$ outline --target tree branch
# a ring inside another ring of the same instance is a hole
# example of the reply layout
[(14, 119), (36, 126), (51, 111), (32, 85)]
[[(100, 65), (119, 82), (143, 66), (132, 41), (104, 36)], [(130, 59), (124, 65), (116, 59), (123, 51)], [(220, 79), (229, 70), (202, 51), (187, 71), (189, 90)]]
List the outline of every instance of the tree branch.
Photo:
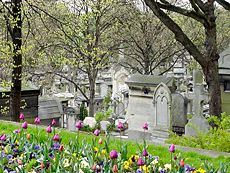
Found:
[(195, 59), (200, 65), (205, 65), (205, 58), (204, 56), (194, 44), (182, 30), (170, 17), (161, 10), (155, 1), (149, 0), (145, 0), (146, 3), (157, 17), (174, 33), (175, 37), (176, 40), (182, 44)]
[(203, 24), (204, 22), (204, 15), (201, 14), (203, 13), (199, 13), (194, 11), (190, 11), (186, 9), (179, 7), (176, 6), (171, 4), (164, 4), (157, 2), (152, 2), (157, 6), (162, 9), (168, 10), (174, 12), (181, 14), (185, 16), (186, 16), (190, 17), (199, 22)]
[(222, 7), (223, 5), (223, 9), (224, 8), (229, 11), (230, 11), (230, 3), (224, 0), (216, 0), (217, 4), (218, 2)]

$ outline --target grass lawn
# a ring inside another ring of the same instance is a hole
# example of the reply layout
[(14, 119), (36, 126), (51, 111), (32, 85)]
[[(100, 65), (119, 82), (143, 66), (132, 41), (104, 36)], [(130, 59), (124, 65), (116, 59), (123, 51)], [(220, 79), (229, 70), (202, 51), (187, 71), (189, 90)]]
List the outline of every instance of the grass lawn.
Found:
[[(181, 153), (185, 161), (185, 164), (189, 164), (196, 167), (200, 167), (205, 161), (207, 161), (215, 166), (213, 167), (217, 167), (222, 163), (230, 163), (230, 157), (227, 157), (221, 156), (217, 158), (213, 158), (206, 156), (193, 152), (188, 152), (178, 151), (177, 148), (175, 154)], [(147, 143), (148, 147), (148, 151), (151, 155), (155, 156), (159, 156), (161, 161), (165, 163), (169, 163), (170, 162), (170, 158), (171, 156), (169, 150), (168, 152), (168, 148), (160, 146), (156, 146), (150, 143)], [(65, 145), (68, 145), (71, 140), (75, 140), (78, 133), (76, 132), (71, 132), (61, 129), (56, 129), (56, 133), (60, 133), (59, 134), (62, 140), (61, 142)], [(47, 127), (42, 127), (36, 128), (29, 125), (28, 129), (26, 131), (32, 135), (40, 134), (38, 136), (38, 137), (40, 141), (44, 141), (48, 140), (48, 135), (45, 129)], [(139, 147), (141, 147), (143, 143), (143, 141), (141, 140), (137, 142), (129, 140), (123, 140), (122, 139), (122, 144), (126, 143), (128, 146), (128, 155), (132, 155), (135, 154), (140, 151)], [(3, 134), (10, 134), (16, 129), (20, 128), (21, 126), (14, 123), (10, 123), (2, 121), (0, 121), (0, 135)], [(97, 137), (96, 137), (91, 133), (81, 132), (80, 131), (79, 136), (80, 141), (82, 141), (81, 145), (85, 145), (85, 143), (92, 143), (93, 139), (97, 140), (101, 137), (102, 139), (106, 138), (103, 136)], [(118, 138), (111, 137), (109, 145), (110, 150), (115, 149), (119, 150), (120, 142), (121, 142)]]

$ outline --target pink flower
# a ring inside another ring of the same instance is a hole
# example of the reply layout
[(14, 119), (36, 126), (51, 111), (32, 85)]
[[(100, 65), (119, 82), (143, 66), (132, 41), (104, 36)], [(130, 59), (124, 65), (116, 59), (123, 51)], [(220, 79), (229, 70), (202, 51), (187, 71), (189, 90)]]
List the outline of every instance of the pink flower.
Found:
[(59, 141), (60, 139), (59, 134), (55, 134), (53, 138), (54, 141)]
[(83, 122), (82, 121), (78, 121), (78, 123), (77, 121), (75, 126), (79, 131), (83, 126)]
[(39, 122), (41, 121), (39, 117), (36, 117), (34, 121), (34, 122), (36, 125), (41, 123)]
[(116, 150), (112, 150), (110, 153), (110, 158), (113, 159), (117, 159), (118, 155), (117, 151)]
[(148, 130), (148, 123), (146, 121), (143, 126), (144, 131), (145, 130)]
[(6, 141), (6, 134), (4, 134), (0, 136), (0, 140), (2, 141)]
[(22, 127), (23, 129), (27, 129), (28, 125), (26, 121), (22, 124)]
[(100, 132), (99, 128), (98, 130), (97, 128), (94, 132), (94, 133), (95, 136), (99, 136)]
[(143, 159), (141, 158), (139, 158), (137, 162), (138, 167), (139, 166), (143, 166), (145, 163)]
[(102, 144), (103, 142), (102, 138), (100, 138), (98, 142), (98, 144)]
[(52, 131), (51, 125), (49, 125), (46, 129), (47, 133), (51, 133)]
[(112, 169), (112, 172), (118, 172), (118, 166), (115, 164)]
[(146, 148), (145, 148), (142, 154), (143, 154), (144, 157), (148, 156), (148, 153)]
[(173, 144), (172, 143), (169, 147), (169, 151), (172, 153), (176, 152), (175, 151), (175, 145)]
[(54, 118), (51, 123), (52, 126), (56, 125), (56, 120)]
[(20, 113), (19, 118), (20, 120), (24, 120), (25, 118), (24, 114), (22, 113)]
[(121, 129), (125, 128), (124, 127), (123, 123), (119, 121), (117, 127), (117, 128), (121, 130)]

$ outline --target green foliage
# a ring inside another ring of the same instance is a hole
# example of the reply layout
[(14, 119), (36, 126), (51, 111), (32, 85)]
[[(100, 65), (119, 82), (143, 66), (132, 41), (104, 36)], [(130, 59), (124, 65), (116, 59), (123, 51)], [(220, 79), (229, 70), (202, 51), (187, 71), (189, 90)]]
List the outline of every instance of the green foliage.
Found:
[(110, 108), (109, 110), (102, 112), (97, 112), (95, 116), (96, 122), (99, 123), (100, 121), (108, 119), (111, 115), (112, 114), (112, 110)]
[(200, 133), (200, 131), (196, 137), (194, 137), (182, 136), (182, 137), (175, 135), (177, 134), (172, 134), (170, 138), (165, 142), (170, 143), (172, 143), (180, 145), (192, 147), (219, 151), (224, 152), (230, 152), (230, 133), (225, 129), (230, 129), (230, 116), (225, 113), (223, 113), (222, 112), (220, 120), (219, 118), (215, 116), (211, 116), (208, 120), (210, 121), (208, 122), (213, 122), (219, 127), (211, 129), (208, 133)]
[[(60, 129), (56, 129), (56, 133), (59, 133), (61, 137), (61, 142), (67, 147), (71, 150), (70, 154), (78, 153), (82, 151), (80, 146), (85, 146), (92, 143), (92, 140), (96, 137), (87, 133), (81, 132), (77, 134), (75, 133)], [(176, 154), (181, 154), (185, 158), (185, 164), (190, 163), (192, 166), (199, 167), (206, 161), (213, 165), (215, 169), (220, 166), (220, 162), (225, 163), (230, 163), (230, 157), (221, 156), (217, 158), (213, 158), (195, 153), (196, 152), (185, 152), (176, 150)], [(154, 145), (151, 143), (147, 143), (148, 152), (154, 156), (158, 156), (162, 162), (166, 163), (170, 160), (171, 156), (168, 151), (168, 147), (164, 147), (159, 145)], [(50, 137), (46, 132), (44, 128), (35, 128), (29, 125), (29, 126), (26, 132), (32, 134), (40, 134), (31, 137), (34, 137), (42, 143), (51, 142), (47, 139)], [(145, 147), (140, 141), (139, 148), (136, 144), (136, 142), (127, 140), (122, 141), (122, 145), (127, 145), (127, 157), (134, 155), (139, 153), (140, 148), (144, 148)], [(119, 150), (120, 140), (110, 136), (110, 141), (104, 137), (100, 136), (103, 140), (105, 145), (105, 151), (106, 149), (108, 154), (111, 149)], [(16, 129), (20, 128), (21, 124), (11, 124), (1, 121), (0, 126), (0, 134), (9, 134)], [(126, 153), (122, 156), (126, 156)], [(72, 141), (69, 139), (74, 139)], [(76, 155), (77, 160), (78, 155)], [(97, 142), (96, 140), (95, 146)], [(31, 163), (32, 164), (33, 160)]]
[(81, 104), (80, 109), (79, 120), (82, 120), (82, 122), (85, 118), (86, 117), (88, 116), (88, 112), (84, 105), (85, 104)]
[(209, 118), (208, 119), (209, 123), (213, 123), (218, 126), (218, 128), (226, 130), (226, 129), (230, 129), (230, 115), (229, 115), (225, 112), (221, 114), (220, 118), (216, 116), (212, 116)]
[(108, 93), (107, 94), (103, 99), (103, 104), (105, 108), (105, 110), (107, 110), (109, 106), (109, 104), (111, 101), (111, 93), (112, 92)]

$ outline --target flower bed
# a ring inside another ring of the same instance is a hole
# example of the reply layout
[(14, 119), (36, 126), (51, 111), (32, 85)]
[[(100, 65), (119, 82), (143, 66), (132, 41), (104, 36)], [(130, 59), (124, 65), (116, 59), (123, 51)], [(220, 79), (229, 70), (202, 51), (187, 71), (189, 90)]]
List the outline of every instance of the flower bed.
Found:
[[(120, 140), (116, 148), (111, 147), (112, 139), (108, 136), (104, 138), (100, 136), (100, 132), (98, 129), (93, 132), (94, 136), (90, 142), (83, 139), (79, 139), (79, 130), (75, 139), (70, 139), (68, 144), (63, 144), (62, 137), (53, 126), (57, 122), (53, 121), (46, 129), (47, 136), (48, 140), (40, 140), (39, 136), (41, 132), (39, 128), (35, 128), (35, 133), (27, 133), (28, 124), (24, 121), (21, 125), (21, 128), (14, 130), (14, 132), (10, 134), (1, 134), (0, 139), (1, 144), (0, 151), (0, 172), (10, 173), (23, 172), (45, 173), (50, 172), (71, 172), (69, 173), (75, 172), (82, 173), (95, 172), (99, 173), (102, 172), (106, 173), (115, 172), (125, 173), (130, 172), (134, 173), (169, 172), (201, 172), (199, 173), (209, 172), (214, 168), (204, 162), (203, 167), (195, 168), (187, 164), (184, 158), (180, 154), (175, 151), (175, 146), (172, 144), (168, 150), (168, 154), (170, 158), (167, 163), (163, 163), (163, 159), (149, 152), (147, 143), (144, 140), (142, 145), (137, 144), (139, 149), (136, 154), (130, 155), (128, 153), (130, 146), (126, 143)], [(226, 164), (222, 164), (218, 169), (222, 172), (227, 172), (227, 168)], [(81, 129), (83, 125), (81, 121), (76, 124), (76, 129)], [(147, 125), (145, 122), (144, 130), (149, 130)], [(40, 120), (36, 118), (35, 123), (39, 124)], [(122, 124), (119, 123), (119, 128), (122, 128)]]

